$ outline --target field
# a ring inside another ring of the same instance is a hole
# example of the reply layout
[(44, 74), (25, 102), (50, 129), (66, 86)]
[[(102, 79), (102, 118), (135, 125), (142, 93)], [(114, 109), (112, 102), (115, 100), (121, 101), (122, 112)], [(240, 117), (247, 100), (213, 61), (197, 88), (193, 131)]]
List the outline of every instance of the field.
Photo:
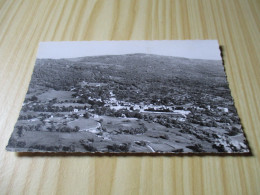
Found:
[(13, 133), (8, 143), (7, 150), (25, 152), (93, 152), (152, 153), (156, 152), (173, 153), (234, 153), (249, 152), (248, 145), (244, 136), (228, 85), (223, 66), (221, 61), (192, 59), (143, 54), (128, 54), (115, 56), (98, 56), (67, 59), (37, 59), (28, 91), (21, 111)]

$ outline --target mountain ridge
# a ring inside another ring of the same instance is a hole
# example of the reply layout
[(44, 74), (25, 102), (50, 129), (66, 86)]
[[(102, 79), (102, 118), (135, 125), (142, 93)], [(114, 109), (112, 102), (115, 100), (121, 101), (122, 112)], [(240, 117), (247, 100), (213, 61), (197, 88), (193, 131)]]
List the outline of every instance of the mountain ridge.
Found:
[(121, 57), (135, 57), (139, 56), (144, 57), (159, 57), (173, 59), (181, 60), (192, 61), (197, 61), (218, 62), (220, 61), (221, 63), (221, 59), (219, 60), (201, 59), (188, 58), (184, 57), (173, 56), (169, 56), (156, 54), (138, 53), (129, 53), (131, 54), (113, 55), (102, 55), (90, 56), (86, 56), (70, 58), (60, 58), (56, 59), (52, 58), (37, 58), (37, 60), (47, 60), (45, 61), (51, 60), (55, 60), (53, 61), (60, 60), (76, 61), (80, 61), (90, 59), (100, 58), (108, 57), (106, 58)]

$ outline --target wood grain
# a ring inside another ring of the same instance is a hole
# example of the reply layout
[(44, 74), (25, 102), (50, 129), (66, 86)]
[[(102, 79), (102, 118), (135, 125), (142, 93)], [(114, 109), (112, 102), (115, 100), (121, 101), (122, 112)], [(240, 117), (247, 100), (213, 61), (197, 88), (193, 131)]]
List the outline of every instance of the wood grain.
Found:
[[(0, 97), (0, 194), (127, 194), (235, 194), (260, 194), (260, 100), (260, 54), (260, 1), (255, 0), (178, 0), (174, 1), (154, 0), (124, 0), (120, 1), (108, 0), (101, 1), (25, 0), (0, 1), (0, 84), (1, 88)], [(157, 39), (218, 39), (224, 50), (225, 67), (232, 93), (254, 156), (246, 157), (217, 156), (191, 157), (186, 156), (180, 157), (132, 157), (62, 156), (22, 156), (15, 153), (4, 151), (18, 116), (30, 80), (39, 41), (69, 41), (92, 40), (155, 40)]]

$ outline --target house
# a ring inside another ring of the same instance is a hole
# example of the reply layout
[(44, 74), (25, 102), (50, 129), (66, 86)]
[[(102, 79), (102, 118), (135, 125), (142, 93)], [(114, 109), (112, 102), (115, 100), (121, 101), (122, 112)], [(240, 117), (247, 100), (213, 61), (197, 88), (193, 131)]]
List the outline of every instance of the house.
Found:
[(228, 113), (229, 112), (228, 108), (221, 107), (217, 107), (218, 110), (223, 112)]

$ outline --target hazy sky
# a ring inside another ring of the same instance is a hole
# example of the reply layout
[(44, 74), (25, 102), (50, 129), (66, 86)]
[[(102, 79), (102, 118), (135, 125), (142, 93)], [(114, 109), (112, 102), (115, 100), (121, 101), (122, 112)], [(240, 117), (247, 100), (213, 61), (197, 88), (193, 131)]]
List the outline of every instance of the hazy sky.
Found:
[(62, 58), (68, 58), (88, 56), (107, 55), (129, 54), (132, 53), (144, 53), (171, 56), (191, 58), (198, 59), (204, 59), (221, 60), (220, 52), (219, 47), (217, 40), (165, 40), (161, 41), (94, 41), (60, 42), (41, 42), (39, 47), (38, 52), (37, 58), (53, 58), (57, 59)]

